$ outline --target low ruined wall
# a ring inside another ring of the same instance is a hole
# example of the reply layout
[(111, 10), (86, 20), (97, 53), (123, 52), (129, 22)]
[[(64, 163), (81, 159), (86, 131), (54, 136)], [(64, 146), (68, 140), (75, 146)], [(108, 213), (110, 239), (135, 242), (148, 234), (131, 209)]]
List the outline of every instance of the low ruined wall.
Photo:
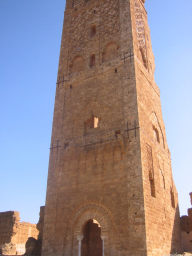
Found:
[(19, 255), (21, 255), (25, 253), (25, 245), (29, 237), (32, 237), (36, 239), (38, 238), (38, 233), (39, 233), (37, 229), (35, 224), (25, 223), (27, 222), (20, 222), (22, 223), (17, 223), (17, 230), (16, 234), (13, 238), (12, 241), (16, 246), (16, 253)]
[[(192, 252), (192, 215), (184, 216), (182, 216), (181, 219), (181, 233), (182, 243), (183, 251), (188, 252)], [(188, 214), (192, 211), (192, 208), (188, 210)]]
[(187, 232), (182, 231), (181, 236), (182, 236), (182, 240), (183, 250), (186, 252), (191, 252), (192, 254), (192, 232), (187, 233)]
[[(192, 252), (192, 208), (191, 208), (189, 209), (188, 210), (188, 215), (184, 216), (181, 217), (181, 233), (182, 243), (183, 251), (188, 252)], [(191, 203), (192, 205), (192, 193), (190, 193)]]
[(21, 255), (25, 253), (25, 245), (29, 237), (33, 237), (33, 238), (37, 239), (39, 233), (37, 229), (35, 224), (32, 224), (24, 222), (20, 222), (20, 219), (19, 212), (10, 211), (8, 212), (4, 212), (0, 213), (0, 249), (3, 255)]

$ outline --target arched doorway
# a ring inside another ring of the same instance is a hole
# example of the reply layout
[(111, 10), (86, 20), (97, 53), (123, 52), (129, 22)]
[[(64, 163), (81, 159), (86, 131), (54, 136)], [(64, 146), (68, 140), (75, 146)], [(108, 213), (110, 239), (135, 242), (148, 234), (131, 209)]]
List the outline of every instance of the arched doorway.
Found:
[(92, 220), (87, 221), (83, 228), (83, 238), (81, 248), (81, 256), (102, 256), (103, 254), (103, 242), (101, 238), (101, 228), (98, 222), (97, 221), (92, 219)]

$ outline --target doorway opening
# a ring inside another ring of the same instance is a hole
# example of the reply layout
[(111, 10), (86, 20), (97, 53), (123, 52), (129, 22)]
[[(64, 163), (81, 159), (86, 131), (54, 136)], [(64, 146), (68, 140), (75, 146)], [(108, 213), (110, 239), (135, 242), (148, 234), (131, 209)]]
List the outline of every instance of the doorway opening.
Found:
[(92, 219), (93, 220), (89, 220), (85, 225), (83, 229), (83, 237), (81, 249), (81, 256), (102, 256), (103, 252), (103, 243), (101, 237), (101, 228), (98, 222), (97, 221)]

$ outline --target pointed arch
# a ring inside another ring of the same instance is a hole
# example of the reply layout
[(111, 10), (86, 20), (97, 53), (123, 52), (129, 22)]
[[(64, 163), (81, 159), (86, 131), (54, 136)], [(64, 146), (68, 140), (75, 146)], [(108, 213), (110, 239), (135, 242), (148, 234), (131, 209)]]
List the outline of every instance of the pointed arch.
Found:
[(73, 255), (81, 255), (80, 250), (81, 252), (82, 240), (84, 236), (83, 231), (86, 224), (87, 223), (91, 220), (93, 220), (100, 227), (101, 231), (101, 238), (103, 242), (103, 254), (101, 255), (109, 255), (109, 248), (113, 247), (113, 243), (109, 245), (110, 241), (110, 236), (112, 232), (111, 230), (113, 230), (113, 232), (117, 232), (114, 223), (111, 212), (105, 207), (102, 205), (97, 203), (91, 202), (87, 202), (78, 209), (76, 209), (75, 213), (72, 219), (73, 219), (72, 225), (73, 245), (74, 245), (73, 250)]
[(163, 132), (158, 118), (156, 113), (154, 112), (153, 111), (150, 117), (150, 119), (152, 123), (152, 128), (156, 138), (157, 142), (160, 143), (162, 142), (164, 149), (165, 147), (165, 141)]
[(79, 235), (81, 236), (83, 231), (83, 227), (85, 223), (91, 219), (92, 219), (98, 222), (101, 227), (102, 234), (104, 234), (108, 233), (110, 225), (109, 226), (109, 221), (110, 217), (106, 210), (103, 206), (92, 203), (91, 203), (81, 207), (80, 209), (76, 211), (76, 213), (74, 217), (74, 234)]
[(71, 73), (75, 73), (78, 72), (76, 73), (80, 72), (84, 70), (84, 65), (85, 65), (83, 57), (79, 55), (78, 55), (74, 57), (71, 64), (70, 69)]

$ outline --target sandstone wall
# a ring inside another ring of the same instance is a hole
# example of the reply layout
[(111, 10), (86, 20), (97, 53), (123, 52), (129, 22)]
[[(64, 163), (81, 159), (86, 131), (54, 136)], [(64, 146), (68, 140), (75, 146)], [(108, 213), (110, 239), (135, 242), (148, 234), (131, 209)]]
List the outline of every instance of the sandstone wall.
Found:
[[(143, 191), (140, 158), (140, 150), (138, 129), (137, 100), (135, 85), (135, 76), (134, 72), (130, 10), (129, 2), (112, 0), (98, 1), (67, 1), (67, 10), (66, 8), (57, 85), (51, 147), (44, 231), (42, 252), (44, 256), (78, 255), (78, 240), (82, 235), (82, 228), (90, 219), (98, 221), (102, 230), (101, 235), (104, 242), (103, 248), (105, 255), (145, 255), (146, 251)], [(93, 121), (99, 119), (97, 128)]]
[(166, 133), (162, 115), (160, 95), (160, 91), (155, 82), (154, 75), (155, 65), (150, 36), (150, 31), (147, 19), (147, 13), (144, 6), (140, 0), (131, 0), (132, 16), (133, 42), (134, 46), (137, 95), (137, 99), (139, 117), (141, 157), (142, 161), (142, 174), (144, 191), (146, 235), (147, 249), (148, 255), (153, 256), (167, 255), (181, 251), (180, 234), (180, 221), (177, 194), (172, 175), (171, 160), (170, 154), (166, 138)]
[(146, 11), (142, 0), (103, 0), (99, 1), (89, 0), (67, 0), (66, 5), (56, 93), (51, 145), (43, 242), (43, 256), (59, 256), (80, 255), (83, 236), (83, 228), (89, 220), (96, 220), (101, 227), (101, 238), (103, 242), (103, 251), (106, 256), (126, 256), (130, 255), (139, 256), (154, 256), (167, 255), (180, 250), (180, 221), (177, 196), (177, 192), (172, 177), (171, 160), (166, 138), (165, 129), (162, 116), (159, 90), (154, 81), (154, 72), (155, 68)]

